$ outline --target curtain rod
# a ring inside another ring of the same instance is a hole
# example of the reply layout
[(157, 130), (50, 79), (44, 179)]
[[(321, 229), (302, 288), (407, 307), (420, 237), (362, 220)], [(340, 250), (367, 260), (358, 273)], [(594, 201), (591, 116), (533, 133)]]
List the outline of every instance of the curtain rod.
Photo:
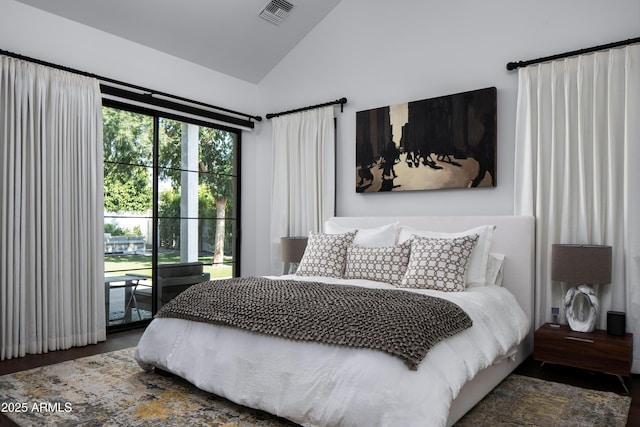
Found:
[(100, 80), (100, 84), (101, 88), (106, 87), (113, 87), (103, 84), (105, 83), (125, 87), (139, 91), (146, 92), (145, 96), (150, 97), (157, 95), (165, 98), (169, 98), (181, 102), (177, 104), (189, 107), (184, 104), (185, 102), (211, 109), (236, 115), (249, 119), (248, 123), (244, 123), (253, 129), (253, 124), (250, 120), (262, 121), (262, 117), (252, 115), (213, 105), (158, 91), (139, 86), (105, 77), (79, 70), (26, 56), (12, 52), (0, 49), (0, 54), (57, 69), (93, 78)]
[(573, 56), (619, 47), (640, 42), (640, 37), (629, 39), (622, 41), (616, 42), (568, 52), (526, 61), (510, 62), (506, 65), (507, 70), (511, 71), (521, 67), (525, 67), (530, 65)]
[(348, 98), (344, 97), (337, 100), (315, 105), (277, 113), (270, 113), (266, 114), (266, 118), (269, 119), (280, 116), (295, 113), (309, 110), (332, 105), (340, 104), (341, 108), (341, 112), (343, 112), (343, 106), (347, 103), (347, 99)]

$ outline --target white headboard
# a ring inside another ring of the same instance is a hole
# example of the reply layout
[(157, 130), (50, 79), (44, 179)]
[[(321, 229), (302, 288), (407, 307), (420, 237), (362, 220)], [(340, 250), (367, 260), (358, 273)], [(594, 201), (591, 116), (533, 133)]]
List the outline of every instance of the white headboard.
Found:
[(491, 224), (496, 226), (491, 251), (505, 255), (503, 286), (512, 292), (531, 323), (531, 331), (528, 342), (532, 345), (534, 325), (534, 302), (535, 294), (534, 290), (535, 244), (535, 222), (534, 217), (522, 216), (399, 216), (396, 217), (335, 217), (331, 219), (344, 227), (359, 228), (368, 228), (380, 226), (398, 221), (402, 225), (409, 226), (423, 230), (450, 232), (462, 231), (482, 225)]

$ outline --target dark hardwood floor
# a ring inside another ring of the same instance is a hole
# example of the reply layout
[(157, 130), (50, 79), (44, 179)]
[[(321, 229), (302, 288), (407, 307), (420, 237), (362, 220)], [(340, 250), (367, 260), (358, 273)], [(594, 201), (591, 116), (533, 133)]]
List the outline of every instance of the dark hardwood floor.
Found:
[(82, 347), (78, 347), (63, 351), (55, 351), (44, 354), (36, 355), (30, 355), (20, 358), (7, 360), (0, 362), (0, 375), (6, 374), (58, 363), (79, 358), (108, 352), (130, 347), (136, 346), (144, 329), (135, 329), (133, 330), (119, 332), (107, 335), (107, 340), (98, 344)]
[[(82, 357), (118, 350), (136, 345), (144, 329), (137, 329), (110, 334), (105, 342), (94, 345), (62, 351), (52, 352), (42, 355), (29, 355), (25, 357), (0, 362), (0, 375), (3, 375), (33, 368), (57, 363)], [(542, 366), (531, 357), (516, 369), (515, 373), (551, 381), (569, 384), (574, 386), (613, 392), (623, 395), (627, 395), (618, 378), (614, 376), (548, 364)], [(632, 398), (632, 402), (627, 425), (629, 427), (640, 426), (640, 376), (634, 374), (630, 379), (626, 377), (625, 382)], [(13, 427), (17, 425), (0, 414), (0, 427)]]

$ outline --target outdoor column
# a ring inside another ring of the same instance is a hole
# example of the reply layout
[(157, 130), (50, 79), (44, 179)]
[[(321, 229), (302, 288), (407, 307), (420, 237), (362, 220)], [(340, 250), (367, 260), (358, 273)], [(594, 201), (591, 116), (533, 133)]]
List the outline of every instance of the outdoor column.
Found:
[(198, 197), (198, 181), (199, 177), (198, 170), (198, 133), (199, 127), (196, 125), (182, 123), (181, 158), (181, 188), (180, 215), (182, 219), (180, 221), (180, 262), (193, 262), (198, 261)]

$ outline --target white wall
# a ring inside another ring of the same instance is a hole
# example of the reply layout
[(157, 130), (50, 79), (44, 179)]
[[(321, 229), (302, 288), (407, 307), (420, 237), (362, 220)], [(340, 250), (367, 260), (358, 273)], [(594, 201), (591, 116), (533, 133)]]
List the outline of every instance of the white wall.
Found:
[[(86, 26), (11, 0), (0, 0), (0, 49), (121, 81), (250, 114), (257, 114), (257, 86), (180, 59)], [(248, 190), (242, 192), (243, 217), (242, 226), (247, 240), (243, 242), (241, 259), (255, 259), (255, 250), (251, 236), (256, 233), (256, 209), (253, 186), (250, 181), (247, 185)], [(257, 142), (252, 132), (243, 132), (243, 145), (247, 154), (243, 157), (243, 169), (245, 161), (250, 165), (245, 168), (250, 169), (255, 162), (252, 158), (253, 147)]]
[[(250, 84), (11, 0), (0, 0), (0, 48), (107, 77), (245, 112), (260, 115), (336, 99), (345, 96), (350, 99), (343, 114), (338, 114), (337, 211), (338, 215), (505, 214), (513, 212), (513, 143), (517, 74), (505, 71), (505, 63), (514, 60), (527, 59), (640, 36), (640, 0), (460, 0), (438, 1), (414, 0), (344, 0), (258, 85)], [(494, 85), (498, 91), (498, 152), (497, 189), (449, 190), (385, 194), (355, 194), (355, 111), (481, 88)], [(269, 219), (271, 171), (271, 127), (269, 121), (263, 121), (251, 132), (243, 132), (242, 169), (242, 271), (244, 275), (269, 273)]]
[[(259, 85), (259, 107), (262, 113), (281, 111), (345, 97), (349, 100), (342, 115), (338, 113), (337, 214), (344, 216), (367, 215), (486, 215), (513, 214), (513, 198), (515, 111), (517, 92), (517, 73), (505, 69), (506, 62), (531, 59), (640, 36), (640, 0), (517, 0), (454, 0), (444, 1), (398, 0), (392, 2), (377, 0), (343, 0)], [(448, 190), (371, 194), (356, 194), (355, 189), (355, 112), (403, 102), (451, 94), (491, 86), (497, 87), (498, 107), (497, 187), (492, 189)], [(260, 206), (268, 206), (270, 166), (267, 161), (256, 164), (256, 188)], [(267, 255), (269, 219), (265, 211), (256, 239), (257, 253)], [(266, 161), (270, 157), (270, 125), (268, 121), (261, 128), (256, 148)], [(255, 259), (255, 274), (268, 273), (268, 257), (261, 255)]]

